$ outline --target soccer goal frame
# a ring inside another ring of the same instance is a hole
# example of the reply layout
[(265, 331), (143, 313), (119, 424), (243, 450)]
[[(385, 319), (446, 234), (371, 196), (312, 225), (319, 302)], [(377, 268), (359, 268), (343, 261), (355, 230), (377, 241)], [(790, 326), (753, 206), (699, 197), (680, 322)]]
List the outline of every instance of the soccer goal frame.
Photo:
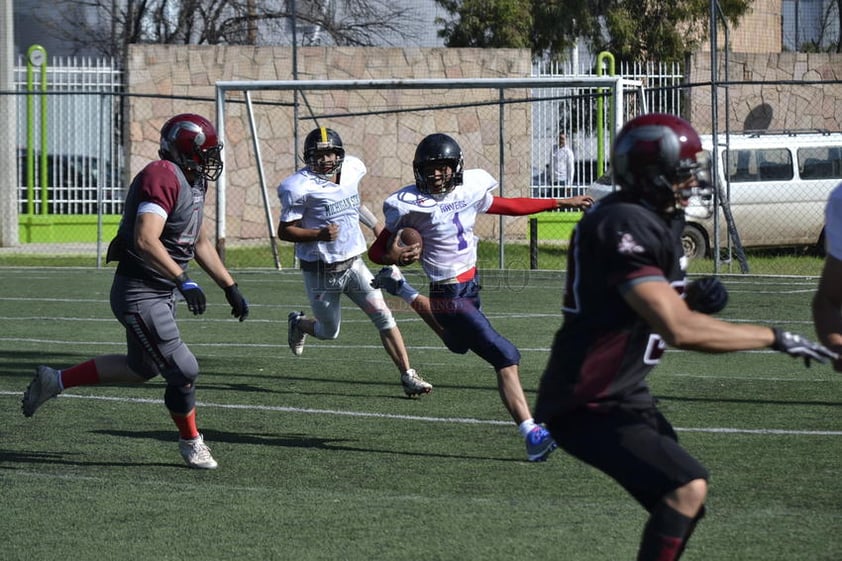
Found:
[[(219, 136), (227, 149), (222, 151), (223, 171), (217, 182), (216, 202), (217, 206), (216, 235), (217, 248), (224, 258), (227, 235), (227, 204), (230, 182), (228, 123), (230, 111), (229, 104), (237, 102), (231, 94), (242, 92), (257, 170), (267, 233), (272, 249), (276, 268), (281, 269), (280, 263), (260, 138), (252, 93), (270, 91), (291, 92), (294, 100), (290, 109), (293, 113), (293, 159), (297, 153), (301, 105), (299, 100), (306, 92), (328, 92), (341, 93), (366, 91), (447, 90), (486, 90), (495, 92), (499, 104), (497, 130), (499, 194), (506, 197), (505, 171), (507, 143), (507, 130), (503, 107), (512, 100), (506, 97), (506, 92), (514, 90), (527, 90), (531, 92), (544, 92), (559, 88), (596, 90), (607, 99), (605, 110), (609, 138), (604, 139), (604, 146), (610, 146), (610, 141), (628, 117), (625, 97), (631, 90), (635, 95), (637, 112), (646, 112), (646, 100), (641, 82), (617, 76), (593, 76), (562, 77), (447, 79), (389, 79), (355, 80), (281, 80), (220, 81), (215, 83), (217, 127)], [(504, 238), (503, 217), (499, 217), (500, 268), (503, 264)]]

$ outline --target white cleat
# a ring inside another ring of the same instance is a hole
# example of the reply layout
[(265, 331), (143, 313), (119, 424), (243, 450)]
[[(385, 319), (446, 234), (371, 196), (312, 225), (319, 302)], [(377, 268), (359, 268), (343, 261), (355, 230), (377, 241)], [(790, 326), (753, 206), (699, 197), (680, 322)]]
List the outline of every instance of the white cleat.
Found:
[(302, 355), (306, 338), (306, 334), (299, 326), (300, 322), (304, 317), (304, 312), (291, 312), (288, 316), (288, 344), (294, 355), (298, 356)]
[(179, 439), (179, 450), (187, 465), (192, 468), (201, 469), (215, 469), (218, 465), (212, 456), (210, 450), (203, 440), (203, 436), (201, 434), (194, 439)]
[(427, 382), (413, 369), (410, 369), (401, 375), (401, 382), (406, 395), (410, 397), (414, 397), (423, 394), (427, 394), (431, 392), (433, 388), (431, 384)]

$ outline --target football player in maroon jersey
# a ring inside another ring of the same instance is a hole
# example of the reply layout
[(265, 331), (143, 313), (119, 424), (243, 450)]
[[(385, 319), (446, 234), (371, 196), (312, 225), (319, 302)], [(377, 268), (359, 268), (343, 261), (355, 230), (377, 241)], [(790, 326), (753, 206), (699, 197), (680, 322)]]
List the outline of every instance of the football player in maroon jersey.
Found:
[(197, 428), (195, 386), (199, 371), (197, 359), (182, 340), (175, 319), (176, 295), (180, 294), (193, 314), (203, 314), (206, 308), (206, 297), (201, 287), (187, 276), (187, 263), (193, 259), (224, 292), (233, 316), (242, 321), (248, 316), (249, 306), (202, 228), (203, 209), (209, 181), (217, 181), (222, 171), (221, 144), (213, 125), (203, 116), (188, 113), (174, 116), (161, 128), (159, 159), (148, 164), (136, 175), (128, 190), (123, 216), (117, 235), (109, 246), (107, 261), (118, 261), (110, 295), (112, 312), (126, 330), (127, 353), (102, 355), (63, 370), (39, 366), (23, 397), (22, 409), (25, 416), (32, 416), (45, 401), (74, 386), (106, 384), (140, 384), (160, 374), (166, 381), (164, 402), (178, 429), (180, 453), (191, 468), (212, 469), (218, 466)]

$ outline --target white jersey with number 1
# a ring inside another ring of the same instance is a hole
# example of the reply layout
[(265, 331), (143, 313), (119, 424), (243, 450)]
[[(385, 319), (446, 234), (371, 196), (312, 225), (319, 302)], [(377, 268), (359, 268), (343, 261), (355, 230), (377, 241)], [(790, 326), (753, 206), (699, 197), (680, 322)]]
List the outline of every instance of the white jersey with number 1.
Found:
[(412, 227), (419, 231), (423, 240), (421, 264), (430, 281), (435, 282), (452, 279), (476, 266), (478, 237), (473, 233), (478, 214), (487, 212), (493, 201), (492, 191), (498, 186), (498, 181), (483, 169), (474, 169), (463, 172), (463, 183), (444, 196), (435, 198), (419, 191), (415, 184), (409, 185), (390, 195), (385, 201), (383, 207), (386, 228), (393, 233), (404, 227)]

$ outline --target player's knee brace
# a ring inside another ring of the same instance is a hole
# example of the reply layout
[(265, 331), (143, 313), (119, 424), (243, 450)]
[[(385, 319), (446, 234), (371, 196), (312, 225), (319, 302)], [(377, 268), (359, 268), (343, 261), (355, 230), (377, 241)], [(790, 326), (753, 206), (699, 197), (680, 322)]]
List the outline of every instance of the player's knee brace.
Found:
[(192, 384), (198, 378), (199, 372), (199, 366), (196, 358), (188, 349), (186, 345), (182, 345), (177, 351), (170, 356), (168, 363), (161, 373), (166, 380), (168, 384), (179, 385), (185, 385)]
[(379, 331), (386, 331), (392, 329), (397, 325), (391, 312), (387, 309), (381, 310), (369, 314), (370, 318), (378, 330)]
[(341, 326), (339, 323), (327, 322), (319, 320), (314, 325), (314, 335), (317, 339), (324, 340), (334, 340), (338, 338)]
[(186, 415), (195, 408), (196, 401), (195, 396), (195, 388), (192, 383), (187, 385), (177, 385), (167, 384), (164, 396), (165, 405), (170, 412), (182, 415)]

